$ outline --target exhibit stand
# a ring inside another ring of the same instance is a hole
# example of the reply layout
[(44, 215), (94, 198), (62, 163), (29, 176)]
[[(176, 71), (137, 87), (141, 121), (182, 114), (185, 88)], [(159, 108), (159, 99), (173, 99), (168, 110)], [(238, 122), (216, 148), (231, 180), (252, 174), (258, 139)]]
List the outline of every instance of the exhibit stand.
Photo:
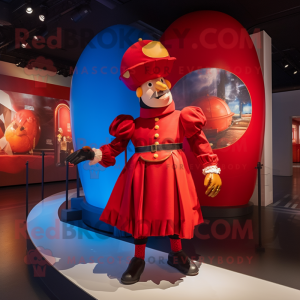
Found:
[[(29, 268), (33, 268), (34, 274), (58, 299), (128, 299), (156, 299), (169, 298), (182, 300), (182, 298), (191, 299), (199, 299), (199, 295), (204, 299), (220, 299), (225, 300), (240, 299), (249, 300), (262, 298), (267, 299), (280, 300), (284, 298), (292, 300), (299, 299), (299, 291), (284, 286), (203, 263), (202, 262), (198, 276), (185, 276), (167, 264), (167, 253), (148, 248), (146, 250), (146, 267), (139, 282), (133, 285), (123, 285), (120, 281), (121, 276), (134, 250), (134, 244), (115, 238), (111, 235), (63, 222), (59, 218), (59, 208), (65, 206), (65, 191), (48, 197), (32, 208), (28, 216), (27, 223), (27, 229), (29, 237), (27, 242), (28, 252), (25, 260)], [(76, 197), (76, 189), (69, 191), (69, 197)]]

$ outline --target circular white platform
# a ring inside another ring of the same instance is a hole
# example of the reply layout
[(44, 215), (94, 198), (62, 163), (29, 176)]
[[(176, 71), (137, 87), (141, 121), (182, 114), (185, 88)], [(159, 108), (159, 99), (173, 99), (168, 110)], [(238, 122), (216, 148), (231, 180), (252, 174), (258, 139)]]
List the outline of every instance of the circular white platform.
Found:
[[(167, 253), (146, 248), (146, 267), (140, 281), (133, 285), (124, 285), (120, 284), (120, 278), (127, 266), (129, 261), (134, 254), (134, 245), (123, 241), (61, 222), (58, 216), (58, 209), (65, 200), (65, 193), (59, 193), (45, 199), (34, 207), (28, 217), (28, 233), (34, 246), (50, 264), (45, 271), (45, 282), (51, 290), (55, 288), (56, 280), (60, 282), (59, 290), (63, 290), (63, 295), (55, 295), (60, 299), (66, 299), (65, 295), (69, 293), (73, 299), (123, 299), (138, 300), (163, 299), (167, 298), (179, 300), (197, 299), (213, 300), (218, 299), (227, 300), (246, 300), (251, 299), (278, 300), (287, 299), (291, 300), (300, 298), (300, 291), (273, 283), (206, 264), (201, 265), (199, 275), (190, 277), (185, 276), (167, 264)], [(69, 190), (69, 198), (76, 197), (76, 190)], [(64, 285), (62, 278), (66, 280)]]

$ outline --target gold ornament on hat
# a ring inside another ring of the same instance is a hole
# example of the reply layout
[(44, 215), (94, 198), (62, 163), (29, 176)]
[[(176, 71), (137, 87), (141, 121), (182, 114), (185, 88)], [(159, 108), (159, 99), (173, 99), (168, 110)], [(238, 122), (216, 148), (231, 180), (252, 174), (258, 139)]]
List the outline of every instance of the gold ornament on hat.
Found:
[(123, 74), (123, 77), (128, 79), (130, 76), (130, 74), (128, 70)]
[(142, 52), (147, 56), (153, 58), (159, 58), (168, 57), (169, 55), (169, 54), (166, 48), (158, 41), (154, 41), (150, 42), (142, 48)]

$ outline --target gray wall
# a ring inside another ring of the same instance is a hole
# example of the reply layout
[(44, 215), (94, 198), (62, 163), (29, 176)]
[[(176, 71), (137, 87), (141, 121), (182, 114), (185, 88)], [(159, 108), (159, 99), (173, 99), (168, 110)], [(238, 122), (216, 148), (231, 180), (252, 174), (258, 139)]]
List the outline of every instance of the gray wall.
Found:
[(273, 117), (273, 174), (281, 176), (292, 176), (293, 171), (292, 168), (292, 116), (300, 116), (300, 90), (296, 90), (298, 91), (293, 91), (277, 93), (273, 93)]

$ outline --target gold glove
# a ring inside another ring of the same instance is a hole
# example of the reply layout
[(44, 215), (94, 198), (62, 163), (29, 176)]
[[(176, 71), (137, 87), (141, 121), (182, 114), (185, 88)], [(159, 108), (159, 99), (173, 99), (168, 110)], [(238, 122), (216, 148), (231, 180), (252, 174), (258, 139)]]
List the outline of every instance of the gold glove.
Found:
[(222, 184), (221, 178), (220, 178), (219, 174), (214, 173), (210, 173), (206, 175), (204, 182), (204, 186), (207, 187), (205, 194), (210, 197), (215, 197), (220, 191)]

